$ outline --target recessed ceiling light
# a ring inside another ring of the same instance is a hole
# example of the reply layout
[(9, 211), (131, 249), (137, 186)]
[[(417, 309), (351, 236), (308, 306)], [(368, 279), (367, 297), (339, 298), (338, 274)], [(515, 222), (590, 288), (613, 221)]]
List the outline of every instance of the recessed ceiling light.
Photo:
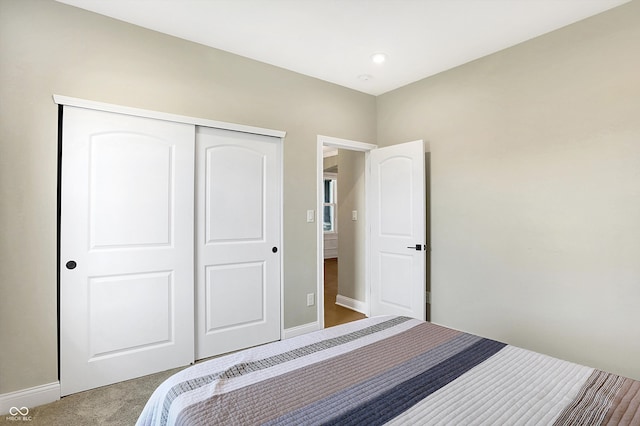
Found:
[(362, 81), (367, 81), (372, 79), (374, 77), (368, 74), (360, 74), (362, 75), (358, 75), (357, 78)]
[(371, 56), (372, 61), (376, 64), (381, 64), (385, 62), (387, 58), (386, 54), (382, 53), (378, 52), (380, 53), (376, 53)]

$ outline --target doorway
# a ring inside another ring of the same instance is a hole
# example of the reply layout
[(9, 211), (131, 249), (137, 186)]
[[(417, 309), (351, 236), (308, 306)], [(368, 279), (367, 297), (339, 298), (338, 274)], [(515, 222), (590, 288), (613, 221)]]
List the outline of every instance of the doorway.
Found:
[[(366, 285), (363, 278), (364, 266), (361, 261), (364, 256), (364, 242), (362, 236), (364, 232), (364, 153), (323, 146), (323, 203), (321, 212), (324, 248), (324, 323), (326, 328), (365, 318), (364, 313), (358, 311), (356, 307), (364, 298)], [(358, 212), (363, 220), (358, 221)]]
[[(322, 136), (318, 136), (318, 211), (322, 221), (318, 221), (318, 317), (319, 329), (363, 318), (368, 316), (367, 306), (368, 244), (366, 230), (366, 210), (365, 165), (367, 161), (368, 152), (377, 145)], [(332, 252), (332, 246), (337, 239), (337, 249)], [(325, 168), (330, 173), (334, 173), (325, 176)], [(326, 230), (330, 231), (331, 235), (325, 235)]]
[[(426, 231), (425, 145), (422, 140), (393, 145), (381, 148), (371, 144), (323, 136), (317, 136), (317, 212), (324, 211), (323, 148), (327, 146), (365, 155), (362, 170), (363, 200), (364, 214), (359, 209), (343, 208), (342, 219), (346, 210), (347, 221), (362, 221), (360, 232), (341, 240), (355, 244), (362, 243), (362, 249), (346, 263), (341, 262), (340, 275), (346, 266), (361, 272), (363, 293), (358, 296), (342, 297), (343, 289), (339, 282), (336, 303), (362, 313), (366, 316), (388, 314), (402, 315), (425, 320), (427, 315), (427, 291), (426, 266), (429, 248)], [(318, 251), (317, 308), (318, 328), (324, 328), (324, 251), (323, 222), (317, 221), (317, 237)]]

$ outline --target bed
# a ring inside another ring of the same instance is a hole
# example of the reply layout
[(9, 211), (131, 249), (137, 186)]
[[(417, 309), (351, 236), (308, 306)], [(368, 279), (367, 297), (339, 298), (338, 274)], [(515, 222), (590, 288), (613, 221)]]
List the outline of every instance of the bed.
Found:
[(551, 425), (640, 425), (640, 382), (477, 336), (406, 317), (383, 316), (370, 318), (227, 355), (194, 365), (169, 378), (155, 390), (138, 419), (137, 425), (311, 425), (315, 424), (338, 425), (452, 425), (475, 424), (498, 425), (532, 424)]

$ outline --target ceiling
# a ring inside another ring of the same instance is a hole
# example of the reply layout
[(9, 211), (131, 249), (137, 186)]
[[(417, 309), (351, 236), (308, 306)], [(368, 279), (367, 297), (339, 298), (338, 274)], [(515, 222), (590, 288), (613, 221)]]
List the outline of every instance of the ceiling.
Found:
[[(147, 28), (230, 52), (373, 95), (378, 95), (557, 29), (625, 3), (630, 0), (89, 0), (57, 0), (65, 3)], [(371, 61), (371, 56), (379, 51), (386, 54), (387, 61), (379, 66)]]

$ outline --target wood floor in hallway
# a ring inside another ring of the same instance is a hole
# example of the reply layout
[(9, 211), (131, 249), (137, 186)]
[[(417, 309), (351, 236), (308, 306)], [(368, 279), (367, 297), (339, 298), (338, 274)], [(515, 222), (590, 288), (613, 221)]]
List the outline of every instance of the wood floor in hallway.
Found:
[(338, 259), (333, 259), (325, 259), (324, 264), (324, 315), (325, 327), (329, 327), (365, 318), (365, 315), (347, 308), (335, 304), (338, 291)]

